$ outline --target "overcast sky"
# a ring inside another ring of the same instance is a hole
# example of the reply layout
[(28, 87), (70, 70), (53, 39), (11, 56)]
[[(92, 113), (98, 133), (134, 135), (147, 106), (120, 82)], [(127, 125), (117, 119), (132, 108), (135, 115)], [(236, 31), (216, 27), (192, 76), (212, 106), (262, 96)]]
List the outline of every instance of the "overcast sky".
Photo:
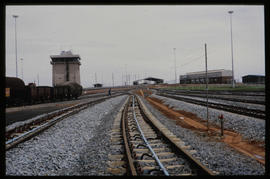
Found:
[(82, 87), (92, 87), (95, 82), (95, 72), (97, 76), (97, 82), (102, 83), (106, 86), (112, 85), (112, 73), (114, 77), (114, 85), (121, 85), (126, 78), (122, 76), (130, 73), (131, 81), (150, 76), (164, 79), (167, 83), (175, 80), (173, 48), (176, 48), (176, 55), (177, 77), (186, 73), (205, 70), (204, 44), (207, 42), (208, 70), (221, 69), (232, 70), (230, 31), (230, 17), (227, 11), (234, 10), (232, 17), (234, 65), (235, 77), (237, 81), (241, 81), (242, 76), (250, 74), (265, 75), (264, 18), (264, 7), (251, 5), (228, 6), (206, 5), (202, 6), (190, 5), (151, 5), (143, 6), (139, 5), (133, 6), (124, 5), (118, 6), (96, 6), (92, 5), (86, 6), (46, 6), (6, 6), (6, 76), (16, 76), (15, 59), (15, 21), (12, 14), (20, 15), (17, 19), (17, 43), (18, 65), (18, 76), (22, 78), (22, 64), (20, 59), (23, 58), (23, 79), (26, 84), (36, 81), (39, 75), (39, 85), (45, 85), (52, 86), (52, 68), (50, 55), (59, 55), (62, 50), (71, 50), (73, 54), (79, 54), (81, 58), (80, 74)]

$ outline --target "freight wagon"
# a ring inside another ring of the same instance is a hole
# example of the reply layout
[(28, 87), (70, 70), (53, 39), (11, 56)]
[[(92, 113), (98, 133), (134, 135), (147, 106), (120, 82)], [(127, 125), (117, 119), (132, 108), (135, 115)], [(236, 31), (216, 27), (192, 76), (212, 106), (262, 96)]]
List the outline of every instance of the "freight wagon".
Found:
[(52, 92), (53, 94), (52, 89), (54, 88), (47, 86), (39, 86), (36, 88), (37, 90), (38, 101), (43, 102), (47, 102), (51, 100), (53, 95)]
[(27, 85), (24, 84), (23, 80), (13, 77), (6, 77), (6, 105), (7, 107), (12, 106), (17, 106), (31, 104), (48, 102), (55, 101), (59, 101), (73, 99), (73, 98), (77, 99), (82, 93), (82, 86), (76, 83), (72, 82), (67, 82), (55, 87), (45, 86), (37, 86), (33, 83), (30, 83)]
[(6, 105), (9, 106), (18, 106), (22, 104), (24, 102), (25, 98), (25, 86), (24, 81), (18, 78), (12, 77), (6, 77)]

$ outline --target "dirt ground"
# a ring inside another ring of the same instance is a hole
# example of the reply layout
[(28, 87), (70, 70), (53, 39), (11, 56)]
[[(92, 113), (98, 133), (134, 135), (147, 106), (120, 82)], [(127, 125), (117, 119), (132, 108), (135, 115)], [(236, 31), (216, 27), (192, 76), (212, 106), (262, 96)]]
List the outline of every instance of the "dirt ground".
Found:
[[(255, 159), (261, 163), (265, 165), (265, 148), (260, 146), (261, 142), (253, 141), (245, 141), (240, 134), (232, 130), (224, 129), (223, 133), (224, 133), (223, 137), (220, 137), (220, 132), (221, 130), (219, 126), (209, 123), (208, 126), (209, 126), (207, 131), (207, 121), (200, 118), (195, 114), (181, 110), (175, 110), (163, 104), (161, 100), (151, 97), (144, 98), (154, 107), (160, 111), (163, 114), (169, 118), (176, 121), (176, 124), (194, 131), (199, 133), (203, 133), (204, 135), (213, 136), (211, 139), (220, 142), (224, 142), (238, 151), (247, 155)], [(139, 90), (135, 93), (141, 96), (144, 97), (145, 95), (143, 90)]]

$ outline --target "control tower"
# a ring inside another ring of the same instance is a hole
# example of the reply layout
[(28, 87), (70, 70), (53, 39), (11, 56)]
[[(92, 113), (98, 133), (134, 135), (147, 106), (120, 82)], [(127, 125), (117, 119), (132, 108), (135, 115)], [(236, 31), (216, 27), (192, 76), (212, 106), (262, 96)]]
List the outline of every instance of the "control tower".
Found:
[(68, 81), (73, 82), (80, 84), (80, 66), (81, 64), (79, 60), (80, 60), (80, 56), (75, 54), (73, 55), (71, 51), (62, 51), (60, 55), (51, 55), (50, 57), (52, 61), (50, 62), (52, 65), (52, 75), (53, 81), (52, 79), (53, 86), (56, 86)]

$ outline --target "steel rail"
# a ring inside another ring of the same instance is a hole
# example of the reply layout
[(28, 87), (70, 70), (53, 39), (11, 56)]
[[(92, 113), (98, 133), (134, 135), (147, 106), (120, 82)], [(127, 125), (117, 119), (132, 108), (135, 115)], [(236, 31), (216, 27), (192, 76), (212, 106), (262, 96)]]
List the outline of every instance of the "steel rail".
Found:
[[(122, 125), (122, 133), (124, 141), (125, 147), (125, 149), (129, 165), (129, 166), (132, 176), (137, 176), (137, 172), (134, 165), (134, 161), (132, 157), (131, 151), (130, 150), (128, 141), (127, 136), (127, 128), (125, 124), (126, 124), (125, 121), (125, 117), (123, 116), (126, 116), (128, 105), (126, 105), (122, 113), (121, 119)], [(127, 104), (131, 103), (130, 102), (130, 97), (129, 99)]]
[(168, 172), (163, 165), (156, 154), (152, 148), (149, 144), (143, 133), (143, 131), (141, 129), (136, 117), (135, 111), (134, 100), (134, 96), (131, 97), (133, 97), (132, 99), (133, 115), (135, 121), (137, 125), (137, 127), (143, 140), (147, 147), (151, 152), (154, 158), (163, 172), (166, 176), (169, 176), (169, 173)]
[[(233, 106), (219, 103), (208, 103), (211, 108), (222, 110), (235, 113), (238, 114), (244, 115), (246, 116), (253, 117), (265, 120), (265, 112), (261, 110), (255, 109), (250, 109), (242, 107), (237, 106)], [(159, 93), (158, 95), (171, 98), (174, 99), (184, 101), (190, 103), (196, 104), (204, 106), (206, 106), (205, 102), (200, 100), (197, 100), (189, 98), (182, 97)]]
[(214, 176), (215, 174), (209, 169), (196, 159), (179, 144), (178, 143), (174, 141), (174, 139), (170, 137), (170, 135), (166, 133), (163, 128), (162, 130), (162, 124), (150, 113), (140, 98), (136, 96), (136, 98), (137, 98), (144, 116), (148, 119), (152, 126), (162, 134), (162, 135), (172, 146), (177, 151), (187, 158), (186, 159), (194, 166), (194, 167), (198, 169), (199, 174), (204, 175), (209, 175)]
[[(74, 113), (78, 112), (83, 109), (84, 109), (90, 105), (93, 105), (101, 102), (105, 100), (117, 96), (110, 96), (112, 97), (108, 97), (100, 98), (96, 100), (88, 102), (81, 103), (76, 105), (52, 112), (35, 120), (28, 124), (23, 125), (11, 130), (12, 131), (7, 131), (9, 136), (16, 131), (21, 128), (25, 128), (25, 125), (27, 125), (26, 129), (23, 130), (27, 132), (25, 132), (21, 134), (20, 135), (6, 141), (5, 145), (7, 150), (26, 140), (42, 131), (43, 131), (57, 122)], [(29, 130), (28, 129), (32, 127), (30, 126), (37, 125), (36, 123), (43, 123), (43, 124), (39, 124), (41, 125), (34, 128)], [(48, 120), (50, 120), (44, 123), (44, 121)], [(53, 115), (52, 120), (48, 118), (51, 118)], [(116, 95), (119, 96), (121, 95)]]
[[(265, 96), (265, 92), (263, 91), (229, 91), (215, 90), (211, 90), (210, 89), (209, 94), (218, 95), (230, 95), (247, 96)], [(160, 89), (156, 89), (159, 91), (170, 91), (184, 93), (200, 94), (204, 94), (205, 92), (205, 90), (174, 90)], [(262, 94), (257, 94), (259, 93), (264, 93)], [(253, 93), (258, 93), (256, 94)]]
[[(223, 100), (237, 102), (247, 103), (256, 104), (265, 105), (265, 101), (259, 100), (253, 100), (243, 99), (231, 98), (218, 96), (219, 95), (220, 95), (220, 94), (210, 94), (211, 95), (207, 97), (213, 99), (218, 99)], [(195, 97), (199, 97), (204, 98), (204, 93), (191, 93), (175, 91), (163, 90), (164, 91), (160, 91), (163, 93), (177, 95), (182, 95)], [(222, 95), (223, 95), (225, 94), (221, 94)], [(217, 95), (217, 96), (213, 96), (216, 95)]]
[(74, 113), (75, 112), (79, 111), (77, 108), (76, 110), (67, 112), (67, 113), (62, 114), (47, 122), (28, 131), (22, 134), (7, 141), (6, 142), (6, 150), (7, 150), (24, 141), (31, 137), (48, 128), (57, 122), (66, 117)]

